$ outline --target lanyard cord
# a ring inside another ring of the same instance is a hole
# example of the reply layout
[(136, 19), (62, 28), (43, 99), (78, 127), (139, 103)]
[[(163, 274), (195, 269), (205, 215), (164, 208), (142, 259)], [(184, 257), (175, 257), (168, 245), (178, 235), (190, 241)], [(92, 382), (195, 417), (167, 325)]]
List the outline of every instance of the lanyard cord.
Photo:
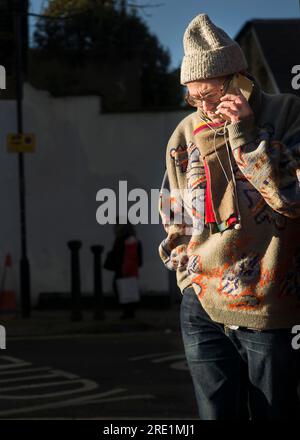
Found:
[(235, 204), (237, 209), (239, 224), (236, 225), (236, 229), (240, 229), (241, 227), (241, 215), (240, 213), (238, 199), (236, 182), (230, 157), (230, 153), (228, 143), (226, 137), (226, 126), (228, 125), (228, 121), (225, 121), (224, 128), (223, 130), (219, 132), (216, 130), (205, 120), (206, 123), (209, 128), (213, 131), (214, 131), (214, 149), (219, 162), (228, 184), (230, 183), (227, 175), (220, 159), (216, 148), (216, 137), (217, 135), (224, 136), (230, 167), (232, 176), (234, 189), (234, 193), (232, 192), (233, 195), (235, 199)]

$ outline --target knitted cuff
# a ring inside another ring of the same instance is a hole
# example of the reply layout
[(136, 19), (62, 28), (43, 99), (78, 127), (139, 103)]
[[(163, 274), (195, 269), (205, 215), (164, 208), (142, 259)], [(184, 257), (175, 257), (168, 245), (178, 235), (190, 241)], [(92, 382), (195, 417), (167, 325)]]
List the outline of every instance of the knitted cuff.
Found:
[(253, 115), (234, 123), (232, 123), (227, 126), (229, 135), (229, 139), (231, 148), (233, 150), (241, 146), (249, 143), (255, 141), (258, 136), (259, 132), (258, 128), (255, 124), (255, 120), (254, 115)]

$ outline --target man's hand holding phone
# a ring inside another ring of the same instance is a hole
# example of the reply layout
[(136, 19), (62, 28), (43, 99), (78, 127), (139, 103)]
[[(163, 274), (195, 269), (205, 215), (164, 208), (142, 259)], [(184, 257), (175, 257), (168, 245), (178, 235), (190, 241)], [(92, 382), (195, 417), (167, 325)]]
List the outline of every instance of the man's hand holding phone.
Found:
[(235, 88), (234, 93), (229, 93), (220, 98), (220, 102), (216, 109), (215, 114), (219, 115), (221, 114), (223, 118), (231, 122), (237, 122), (250, 116), (254, 114), (247, 100), (239, 88)]

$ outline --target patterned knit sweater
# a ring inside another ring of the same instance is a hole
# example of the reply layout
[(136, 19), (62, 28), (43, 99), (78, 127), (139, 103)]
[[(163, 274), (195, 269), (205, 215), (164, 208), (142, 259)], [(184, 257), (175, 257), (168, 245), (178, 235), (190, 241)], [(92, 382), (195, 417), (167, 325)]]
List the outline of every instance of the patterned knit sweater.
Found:
[[(195, 141), (196, 132), (203, 124), (198, 110), (190, 114), (179, 123), (168, 142), (166, 153), (166, 170), (160, 194), (159, 211), (167, 237), (159, 244), (159, 255), (167, 268), (176, 271), (177, 283), (183, 295), (185, 287), (193, 286), (196, 295), (211, 319), (220, 323), (258, 329), (287, 328), (300, 323), (300, 99), (292, 94), (267, 95), (257, 87), (256, 92), (249, 101), (255, 115), (227, 126), (231, 160), (235, 177), (242, 228), (238, 229), (230, 226), (222, 231), (208, 223), (209, 196), (209, 183), (202, 158)], [(176, 221), (176, 213), (183, 203), (192, 217), (189, 223), (186, 216), (180, 222)], [(165, 207), (167, 189), (170, 189), (171, 213)]]

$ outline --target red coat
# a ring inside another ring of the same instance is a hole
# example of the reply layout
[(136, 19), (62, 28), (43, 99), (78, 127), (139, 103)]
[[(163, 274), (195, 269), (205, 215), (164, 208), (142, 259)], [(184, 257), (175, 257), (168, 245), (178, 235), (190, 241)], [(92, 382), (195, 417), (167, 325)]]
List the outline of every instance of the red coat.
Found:
[(133, 236), (129, 236), (124, 242), (124, 254), (122, 264), (122, 277), (138, 277), (139, 259), (138, 240)]

